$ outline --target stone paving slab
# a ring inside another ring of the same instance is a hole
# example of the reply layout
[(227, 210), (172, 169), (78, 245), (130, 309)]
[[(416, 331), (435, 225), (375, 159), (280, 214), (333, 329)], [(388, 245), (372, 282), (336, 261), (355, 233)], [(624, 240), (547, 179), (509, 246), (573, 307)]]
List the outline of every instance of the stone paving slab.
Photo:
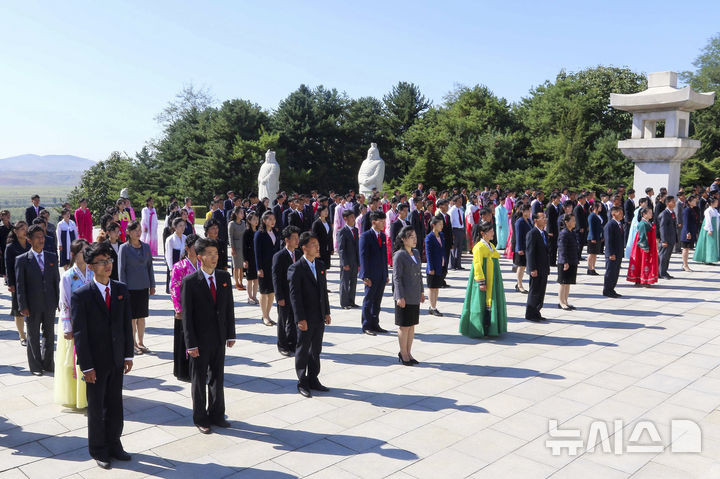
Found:
[[(457, 333), (468, 271), (450, 271), (450, 288), (441, 290), (440, 309), (446, 317), (429, 316), (424, 305), (412, 352), (421, 364), (411, 369), (398, 364), (392, 300), (389, 286), (382, 304), (381, 323), (391, 334), (371, 337), (360, 334), (360, 311), (339, 309), (337, 266), (328, 271), (333, 323), (325, 331), (321, 378), (332, 390), (308, 400), (296, 394), (293, 361), (276, 353), (275, 329), (262, 326), (259, 307), (246, 304), (246, 293), (235, 291), (238, 343), (228, 351), (226, 371), (227, 415), (234, 427), (203, 437), (192, 425), (189, 385), (172, 377), (172, 320), (170, 299), (162, 286), (151, 300), (146, 343), (153, 353), (137, 357), (124, 389), (125, 425), (123, 441), (134, 460), (103, 472), (89, 459), (86, 448), (87, 419), (83, 412), (52, 404), (53, 376), (33, 377), (26, 368), (26, 353), (19, 345), (9, 309), (9, 293), (0, 285), (0, 478), (102, 477), (363, 478), (512, 478), (720, 478), (720, 266), (694, 265), (695, 273), (681, 272), (677, 256), (670, 266), (676, 278), (649, 289), (631, 287), (621, 278), (618, 290), (625, 297), (612, 300), (602, 297), (602, 277), (579, 275), (570, 297), (577, 310), (569, 313), (556, 308), (557, 285), (551, 275), (544, 312), (549, 321), (540, 325), (523, 320), (525, 296), (513, 291), (514, 278), (509, 261), (501, 260), (508, 307), (509, 332), (500, 338), (473, 340)], [(586, 440), (592, 423), (607, 423), (610, 445), (618, 438), (628, 447), (633, 429), (644, 420), (654, 421), (662, 441), (653, 443), (646, 434), (640, 444), (660, 444), (660, 451), (640, 454), (603, 452), (599, 438)], [(692, 419), (703, 429), (701, 453), (672, 453), (669, 429), (673, 419)], [(574, 456), (565, 451), (556, 457), (548, 447), (550, 419), (558, 421), (560, 431), (578, 427), (583, 443)], [(165, 280), (165, 270), (159, 258), (154, 261), (158, 286)], [(614, 420), (622, 420), (622, 430), (614, 430)]]

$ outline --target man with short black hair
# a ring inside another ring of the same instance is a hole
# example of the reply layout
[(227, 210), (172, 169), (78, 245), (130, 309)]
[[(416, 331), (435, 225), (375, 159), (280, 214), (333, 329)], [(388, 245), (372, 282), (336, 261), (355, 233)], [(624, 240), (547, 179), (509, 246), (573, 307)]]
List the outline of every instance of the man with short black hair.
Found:
[(361, 235), (359, 241), (360, 275), (365, 285), (365, 294), (362, 307), (362, 327), (363, 333), (374, 336), (378, 333), (386, 333), (387, 331), (379, 326), (379, 315), (385, 286), (388, 282), (388, 269), (387, 250), (388, 244), (385, 232), (386, 215), (381, 211), (374, 211), (371, 216), (372, 227)]
[(32, 225), (33, 220), (39, 216), (39, 212), (45, 208), (40, 205), (40, 195), (34, 194), (31, 198), (32, 205), (28, 207), (25, 211), (25, 220), (28, 225)]
[(529, 288), (526, 309), (525, 318), (530, 321), (541, 321), (545, 320), (540, 313), (544, 303), (544, 299), (547, 285), (547, 280), (550, 270), (548, 258), (548, 243), (547, 236), (544, 230), (546, 220), (543, 211), (532, 215), (534, 226), (526, 235), (525, 242), (526, 268), (530, 275)]
[(359, 263), (359, 239), (358, 230), (355, 224), (355, 218), (354, 211), (350, 208), (343, 210), (342, 214), (345, 224), (338, 232), (338, 253), (340, 265), (340, 306), (344, 309), (349, 309), (358, 307), (355, 302), (356, 291)]
[(78, 364), (87, 385), (88, 416), (88, 439), (89, 453), (102, 469), (109, 469), (111, 458), (127, 462), (132, 458), (124, 449), (120, 440), (123, 428), (123, 411), (122, 396), (123, 376), (131, 371), (133, 364), (133, 337), (131, 315), (130, 295), (126, 284), (109, 279), (113, 268), (110, 244), (104, 242), (92, 244), (83, 251), (83, 258), (94, 275), (92, 281), (76, 290), (72, 295), (71, 304), (72, 327)]
[(668, 273), (669, 263), (674, 247), (678, 240), (677, 225), (677, 218), (674, 210), (675, 206), (675, 196), (667, 196), (665, 200), (665, 210), (662, 211), (656, 221), (658, 227), (659, 237), (661, 242), (661, 246), (659, 252), (659, 278), (672, 279), (675, 278)]
[(59, 285), (60, 281), (57, 254), (43, 250), (46, 238), (44, 229), (38, 224), (34, 224), (28, 229), (27, 238), (31, 246), (30, 250), (18, 256), (15, 260), (15, 283), (18, 306), (21, 315), (26, 318), (27, 338), (27, 353), (29, 368), (33, 375), (41, 376), (44, 371), (53, 372), (54, 368), (53, 352), (54, 348), (54, 326), (55, 314), (59, 300)]
[(285, 247), (275, 253), (272, 260), (272, 279), (278, 311), (277, 332), (277, 347), (281, 355), (290, 357), (295, 351), (296, 347), (297, 331), (289, 295), (288, 268), (299, 259), (302, 253), (298, 249), (299, 236), (301, 232), (299, 228), (291, 225), (283, 229), (282, 234), (284, 241)]
[[(232, 283), (230, 274), (226, 271), (216, 269), (218, 262), (218, 242), (201, 237), (195, 244), (195, 250), (201, 262), (201, 269), (183, 278), (181, 290), (181, 301), (185, 342), (190, 360), (191, 387), (193, 407), (193, 422), (201, 433), (209, 435), (211, 425), (228, 428), (231, 424), (225, 419), (224, 374), (225, 346), (233, 347), (236, 337)], [(209, 403), (207, 399), (206, 388), (209, 389)]]
[(330, 390), (320, 383), (318, 377), (320, 370), (320, 357), (325, 326), (331, 324), (330, 308), (327, 291), (327, 282), (325, 265), (319, 258), (319, 243), (317, 238), (312, 232), (304, 232), (299, 239), (299, 245), (304, 255), (288, 268), (290, 299), (298, 332), (295, 356), (295, 366), (298, 379), (297, 389), (300, 394), (308, 398), (312, 397), (311, 390), (326, 392)]

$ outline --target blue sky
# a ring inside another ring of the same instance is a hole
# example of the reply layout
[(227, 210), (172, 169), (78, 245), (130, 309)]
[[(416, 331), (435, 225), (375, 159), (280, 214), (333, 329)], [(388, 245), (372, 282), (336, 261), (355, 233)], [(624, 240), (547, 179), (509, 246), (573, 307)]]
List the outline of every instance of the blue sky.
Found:
[(570, 71), (598, 65), (627, 66), (638, 72), (693, 69), (692, 63), (711, 36), (720, 33), (720, 1), (585, 2), (577, 1), (309, 1), (117, 1), (113, 2), (9, 0), (0, 5), (0, 158), (25, 153), (79, 155), (98, 161), (115, 149), (132, 154), (162, 131), (153, 117), (187, 84), (208, 88), (218, 100), (244, 97), (270, 110), (302, 83), (337, 88), (352, 97), (371, 96), (380, 97), (399, 81), (415, 82), (437, 104), (456, 85), (485, 84), (498, 95), (517, 102), (533, 87), (555, 77), (562, 67)]

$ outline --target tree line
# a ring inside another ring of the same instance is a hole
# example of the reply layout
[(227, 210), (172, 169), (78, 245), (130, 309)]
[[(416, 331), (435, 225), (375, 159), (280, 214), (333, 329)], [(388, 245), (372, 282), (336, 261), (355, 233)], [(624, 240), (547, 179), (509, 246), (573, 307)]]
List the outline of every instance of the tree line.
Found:
[[(133, 156), (116, 152), (87, 171), (69, 201), (87, 196), (91, 210), (98, 212), (111, 205), (121, 189), (128, 186), (133, 204), (140, 206), (149, 195), (163, 206), (171, 195), (192, 197), (195, 204), (207, 204), (214, 194), (232, 190), (248, 193), (257, 189), (257, 175), (267, 149), (275, 149), (281, 169), (281, 189), (291, 192), (330, 191), (344, 192), (357, 188), (357, 172), (371, 142), (377, 143), (386, 165), (385, 190), (412, 190), (418, 182), (444, 189), (456, 186), (481, 187), (499, 184), (504, 188), (550, 188), (563, 186), (602, 190), (632, 183), (633, 165), (617, 148), (618, 140), (630, 138), (631, 114), (609, 108), (610, 92), (633, 93), (647, 89), (646, 75), (626, 68), (600, 66), (573, 73), (562, 71), (553, 79), (531, 89), (521, 101), (512, 104), (483, 85), (457, 87), (446, 95), (442, 103), (434, 106), (414, 83), (400, 82), (381, 99), (371, 97), (353, 98), (335, 89), (302, 85), (269, 111), (247, 99), (233, 99), (217, 104), (207, 91), (186, 86), (157, 118), (164, 125), (162, 134)], [(691, 115), (690, 135), (703, 141), (702, 148), (682, 166), (682, 185), (709, 184), (720, 170), (720, 100), (714, 106)], [(681, 79), (699, 91), (720, 91), (720, 35), (712, 38), (694, 63), (695, 71), (681, 73)]]

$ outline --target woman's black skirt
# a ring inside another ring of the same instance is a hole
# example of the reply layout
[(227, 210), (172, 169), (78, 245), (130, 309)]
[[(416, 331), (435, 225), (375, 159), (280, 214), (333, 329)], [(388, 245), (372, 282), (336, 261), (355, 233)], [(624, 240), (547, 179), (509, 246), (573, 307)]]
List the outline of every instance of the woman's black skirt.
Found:
[(395, 308), (395, 323), (397, 326), (406, 327), (417, 325), (419, 322), (419, 318), (420, 304), (415, 305), (407, 304), (404, 309), (396, 305)]
[(132, 319), (145, 318), (149, 317), (149, 289), (144, 289), (140, 290), (129, 290)]

